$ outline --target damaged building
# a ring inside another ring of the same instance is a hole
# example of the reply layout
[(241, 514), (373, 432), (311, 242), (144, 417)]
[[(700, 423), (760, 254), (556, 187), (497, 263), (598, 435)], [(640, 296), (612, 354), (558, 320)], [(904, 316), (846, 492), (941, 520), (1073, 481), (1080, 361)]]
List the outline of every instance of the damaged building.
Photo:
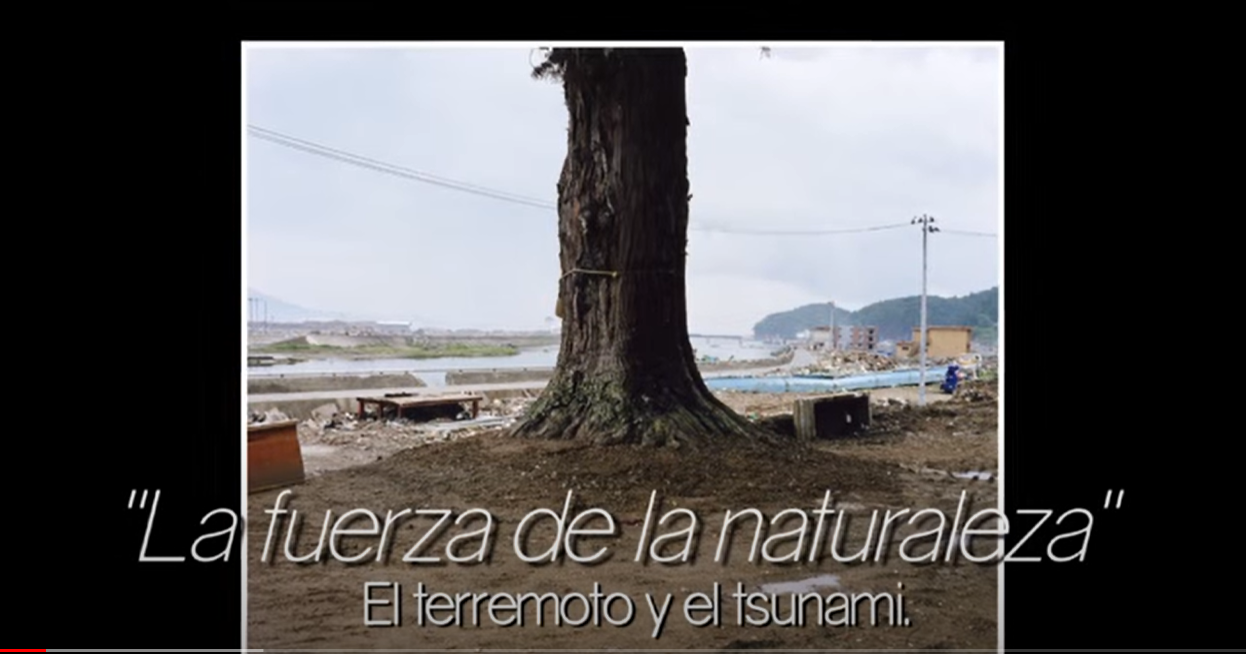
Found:
[(837, 326), (833, 328), (829, 326), (822, 326), (814, 327), (810, 333), (810, 345), (812, 349), (824, 349), (838, 351), (871, 352), (876, 350), (878, 343), (878, 328), (873, 326)]
[[(973, 328), (966, 326), (927, 326), (926, 355), (931, 358), (954, 358), (971, 352)], [(920, 327), (914, 327), (912, 341), (901, 342), (896, 344), (896, 356), (902, 358), (908, 358), (920, 356), (920, 350), (921, 332)]]

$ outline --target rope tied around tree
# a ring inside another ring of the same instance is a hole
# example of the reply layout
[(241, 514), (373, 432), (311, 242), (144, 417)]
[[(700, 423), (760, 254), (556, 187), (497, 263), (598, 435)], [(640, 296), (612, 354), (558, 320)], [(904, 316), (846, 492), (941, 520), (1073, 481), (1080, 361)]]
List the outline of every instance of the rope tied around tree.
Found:
[(560, 277), (560, 281), (574, 273), (580, 273), (584, 274), (608, 276), (615, 278), (619, 277), (620, 271), (593, 270), (577, 268), (570, 269)]
[(672, 268), (650, 269), (639, 269), (624, 271), (598, 270), (574, 268), (564, 273), (560, 278), (560, 281), (575, 273), (591, 275), (606, 276), (613, 278), (617, 278), (625, 273), (629, 275), (646, 274), (677, 274), (679, 270)]
[[(653, 269), (641, 269), (626, 271), (597, 270), (577, 268), (573, 268), (560, 275), (560, 282), (569, 276), (576, 273), (609, 277), (613, 279), (617, 278), (625, 272), (630, 275), (641, 274), (677, 274), (679, 271), (673, 268)], [(564, 318), (562, 295), (560, 291), (556, 302), (555, 315), (559, 320)]]

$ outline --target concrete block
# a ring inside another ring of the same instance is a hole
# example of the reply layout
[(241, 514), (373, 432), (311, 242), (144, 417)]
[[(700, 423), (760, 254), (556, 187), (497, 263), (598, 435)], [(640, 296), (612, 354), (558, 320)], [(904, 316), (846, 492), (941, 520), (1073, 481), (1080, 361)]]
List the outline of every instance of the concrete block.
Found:
[(797, 438), (803, 441), (808, 441), (848, 437), (859, 434), (869, 426), (872, 415), (869, 393), (843, 393), (829, 396), (801, 399), (795, 402), (793, 414)]

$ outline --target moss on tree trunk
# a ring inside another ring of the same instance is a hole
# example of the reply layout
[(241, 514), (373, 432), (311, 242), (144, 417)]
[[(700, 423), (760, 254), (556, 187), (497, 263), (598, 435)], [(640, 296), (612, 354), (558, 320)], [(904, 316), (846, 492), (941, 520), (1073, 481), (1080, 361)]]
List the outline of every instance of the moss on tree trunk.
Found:
[(630, 443), (677, 445), (731, 440), (768, 441), (773, 436), (725, 406), (706, 388), (696, 365), (687, 327), (685, 280), (689, 194), (687, 167), (686, 59), (682, 49), (555, 50), (549, 60), (562, 80), (569, 119), (568, 150), (558, 187), (562, 278), (559, 282), (558, 313), (563, 322), (558, 366), (548, 386), (513, 432), (515, 436), (563, 439), (584, 439), (601, 444)]

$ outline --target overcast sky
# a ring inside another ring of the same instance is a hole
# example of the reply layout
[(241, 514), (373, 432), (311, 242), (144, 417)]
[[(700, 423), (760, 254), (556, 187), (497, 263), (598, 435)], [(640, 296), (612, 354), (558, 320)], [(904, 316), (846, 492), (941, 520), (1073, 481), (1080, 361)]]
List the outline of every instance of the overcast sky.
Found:
[[(756, 48), (688, 48), (689, 172), (692, 193), (688, 265), (689, 325), (692, 332), (746, 334), (768, 313), (833, 299), (846, 309), (921, 292), (921, 235), (917, 227), (821, 236), (734, 235), (720, 230), (837, 230), (908, 223), (915, 214), (930, 213), (944, 229), (999, 234), (1002, 66), (997, 45), (968, 48), (828, 47), (824, 49), (773, 48), (769, 59)], [(558, 269), (557, 213), (376, 172), (251, 137), (247, 138), (247, 286), (301, 306), (438, 327), (541, 329), (555, 310)], [(246, 122), (361, 156), (461, 182), (553, 202), (566, 145), (567, 114), (558, 85), (531, 80), (532, 49), (473, 48), (347, 49), (249, 49), (246, 56)], [(933, 295), (963, 295), (999, 284), (998, 238), (948, 233), (931, 235), (929, 289)]]

